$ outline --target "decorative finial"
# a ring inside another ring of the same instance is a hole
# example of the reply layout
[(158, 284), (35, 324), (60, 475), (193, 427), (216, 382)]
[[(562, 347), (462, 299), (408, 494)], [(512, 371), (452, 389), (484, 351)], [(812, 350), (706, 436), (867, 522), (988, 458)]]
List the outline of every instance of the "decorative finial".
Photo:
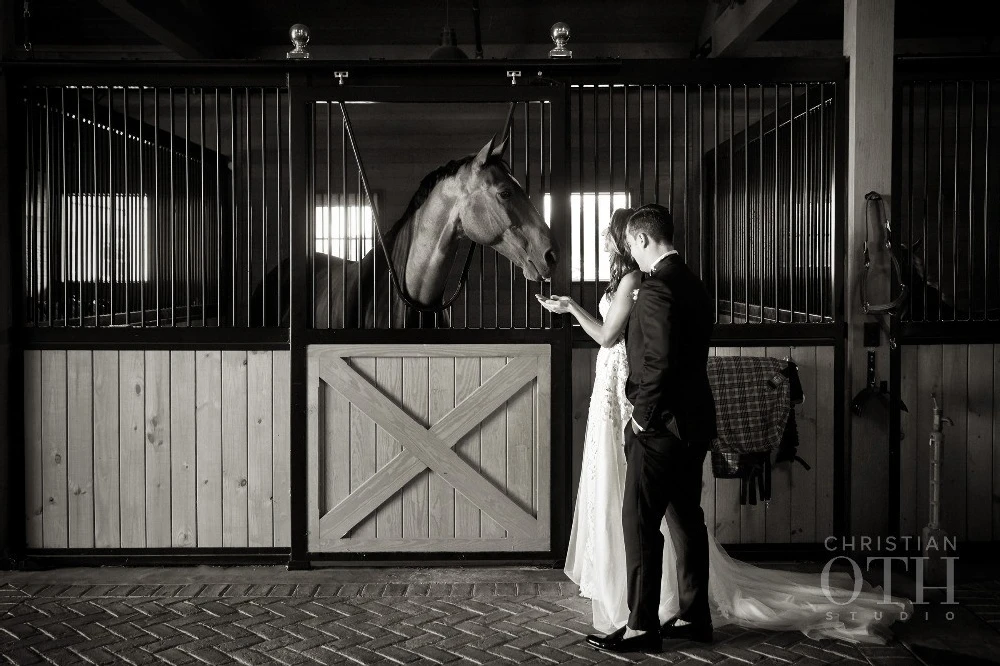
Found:
[(558, 22), (553, 24), (550, 30), (550, 37), (555, 44), (555, 48), (549, 51), (549, 58), (572, 58), (572, 51), (566, 48), (566, 44), (569, 40), (570, 36), (570, 28), (565, 22)]
[(294, 48), (285, 54), (287, 59), (307, 59), (311, 56), (306, 49), (306, 46), (310, 40), (310, 29), (306, 25), (297, 23), (292, 26), (289, 31), (289, 36)]

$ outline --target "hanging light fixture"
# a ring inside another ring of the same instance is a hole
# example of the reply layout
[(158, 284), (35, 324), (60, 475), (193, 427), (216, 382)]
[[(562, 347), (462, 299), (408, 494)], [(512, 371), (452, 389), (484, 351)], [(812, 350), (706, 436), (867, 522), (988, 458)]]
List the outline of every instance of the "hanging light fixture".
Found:
[(446, 0), (446, 24), (442, 29), (440, 46), (434, 49), (428, 58), (435, 60), (468, 60), (468, 55), (457, 46), (457, 39), (455, 30), (450, 25), (450, 9), (449, 0)]

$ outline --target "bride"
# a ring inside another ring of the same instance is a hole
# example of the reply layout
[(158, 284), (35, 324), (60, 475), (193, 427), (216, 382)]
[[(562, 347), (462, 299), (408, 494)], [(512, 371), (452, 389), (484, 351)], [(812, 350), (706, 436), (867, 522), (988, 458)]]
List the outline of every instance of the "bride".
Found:
[[(591, 338), (600, 343), (586, 429), (581, 474), (565, 568), (566, 575), (580, 587), (580, 595), (592, 599), (593, 625), (598, 632), (610, 633), (625, 625), (629, 615), (626, 597), (626, 573), (622, 510), (625, 470), (623, 427), (631, 417), (632, 405), (624, 398), (628, 366), (623, 332), (640, 285), (641, 271), (626, 250), (625, 231), (632, 209), (617, 209), (604, 233), (604, 251), (610, 255), (611, 279), (599, 306), (603, 323), (584, 310), (570, 297), (537, 298), (551, 312), (572, 314)], [(832, 572), (824, 588), (820, 574), (768, 569), (730, 558), (709, 530), (709, 592), (713, 626), (732, 624), (752, 629), (797, 630), (814, 639), (833, 638), (858, 643), (884, 644), (890, 637), (889, 624), (912, 615), (912, 602), (899, 596), (886, 603), (880, 588), (863, 581), (855, 599), (855, 580), (847, 573)], [(675, 552), (665, 520), (661, 522), (664, 546), (659, 612), (661, 624), (678, 613)]]

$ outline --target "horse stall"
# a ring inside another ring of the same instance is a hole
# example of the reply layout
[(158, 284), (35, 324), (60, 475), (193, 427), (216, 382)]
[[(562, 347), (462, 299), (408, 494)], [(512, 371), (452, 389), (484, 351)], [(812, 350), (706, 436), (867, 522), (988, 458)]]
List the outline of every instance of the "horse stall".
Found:
[(899, 473), (891, 487), (892, 515), (901, 534), (915, 533), (930, 522), (931, 460), (926, 435), (937, 405), (952, 422), (944, 427), (947, 448), (941, 466), (939, 507), (941, 524), (962, 543), (987, 543), (1000, 538), (1000, 515), (996, 500), (1000, 478), (1000, 459), (994, 451), (1000, 440), (1000, 347), (995, 342), (1000, 339), (1000, 228), (996, 223), (999, 201), (995, 184), (997, 106), (993, 86), (996, 81), (996, 59), (899, 59), (895, 68), (893, 180), (898, 196), (891, 211), (896, 221), (892, 237), (902, 268), (898, 281), (909, 295), (892, 323), (898, 345), (893, 354), (893, 395), (906, 407), (894, 410), (891, 441), (898, 442)]
[(714, 478), (707, 459), (703, 500), (709, 529), (728, 547), (747, 553), (798, 553), (845, 529), (843, 236), (845, 68), (836, 60), (536, 62), (512, 71), (503, 63), (258, 63), (239, 66), (165, 64), (153, 71), (125, 63), (71, 68), (26, 63), (10, 69), (11, 142), (23, 140), (23, 162), (13, 166), (19, 227), (13, 240), (17, 276), (15, 372), (23, 373), (23, 450), (14, 453), (24, 484), (12, 494), (23, 513), (24, 558), (46, 561), (278, 561), (297, 568), (315, 562), (560, 561), (568, 540), (597, 346), (568, 319), (544, 312), (533, 294), (570, 294), (593, 312), (609, 278), (599, 236), (615, 208), (659, 201), (675, 213), (677, 248), (717, 298), (716, 356), (769, 356), (796, 362), (806, 398), (796, 409), (800, 456), (811, 465), (775, 464), (769, 502), (741, 503), (738, 481)]

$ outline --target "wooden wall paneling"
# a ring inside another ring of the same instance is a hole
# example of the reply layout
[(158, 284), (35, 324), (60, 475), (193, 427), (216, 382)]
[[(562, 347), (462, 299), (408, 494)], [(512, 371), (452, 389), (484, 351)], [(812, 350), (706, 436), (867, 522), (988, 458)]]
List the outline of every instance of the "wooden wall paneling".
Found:
[(537, 471), (534, 482), (536, 517), (540, 527), (548, 537), (549, 544), (551, 544), (552, 535), (550, 527), (552, 518), (551, 511), (552, 500), (551, 487), (551, 463), (552, 459), (551, 420), (552, 409), (551, 400), (551, 347), (539, 357), (538, 373), (533, 385), (533, 390), (535, 431), (534, 431), (536, 466)]
[(319, 503), (322, 515), (329, 511), (350, 494), (351, 486), (351, 445), (351, 404), (338, 392), (317, 377), (319, 402), (319, 448), (317, 469), (321, 472), (319, 487)]
[(790, 348), (791, 359), (797, 364), (804, 395), (804, 402), (795, 408), (799, 440), (798, 455), (810, 465), (812, 469), (806, 470), (799, 462), (790, 464), (790, 542), (817, 542), (816, 515), (817, 475), (821, 473), (817, 457), (817, 410), (829, 406), (819, 406), (817, 399), (817, 372), (816, 368), (817, 348), (810, 346), (800, 346)]
[(93, 355), (94, 397), (94, 487), (95, 509), (95, 548), (121, 548), (121, 524), (119, 480), (119, 351), (94, 350)]
[(274, 389), (272, 369), (272, 351), (248, 351), (247, 356), (247, 403), (248, 461), (247, 470), (248, 512), (248, 546), (253, 547), (273, 547), (273, 522), (272, 497), (273, 454), (272, 393)]
[[(407, 413), (424, 426), (429, 426), (429, 358), (402, 358), (402, 406)], [(428, 538), (428, 483), (429, 471), (425, 470), (403, 487), (402, 495), (402, 535), (404, 539)]]
[[(375, 373), (377, 385), (383, 394), (387, 395), (394, 404), (401, 405), (402, 397), (402, 358), (375, 358)], [(402, 492), (398, 491), (376, 510), (376, 533), (378, 538), (402, 538)], [(400, 444), (380, 427), (376, 425), (376, 470), (381, 469), (401, 450)]]
[[(741, 529), (740, 483), (738, 479), (719, 479), (716, 483), (715, 512), (715, 534), (718, 541), (723, 544), (737, 544), (742, 542)], [(715, 356), (740, 356), (740, 347), (715, 347)]]
[(69, 350), (67, 354), (67, 478), (69, 521), (68, 547), (73, 548), (92, 548), (94, 544), (94, 509), (93, 480), (94, 470), (93, 403), (94, 397), (92, 352), (88, 350)]
[(932, 396), (936, 396), (938, 405), (949, 409), (942, 394), (943, 349), (942, 345), (922, 345), (917, 348), (918, 362), (917, 391), (915, 423), (915, 430), (919, 441), (923, 440), (925, 446), (917, 446), (917, 476), (916, 487), (917, 527), (921, 528), (929, 523), (930, 449), (926, 444), (930, 436), (933, 414), (933, 401)]
[(319, 378), (317, 356), (309, 355), (307, 362), (307, 416), (308, 422), (307, 433), (307, 487), (309, 512), (308, 523), (308, 541), (310, 550), (316, 550), (321, 540), (320, 519), (323, 512), (328, 510), (327, 502), (323, 501), (325, 478), (331, 476), (327, 470), (328, 458), (334, 457), (325, 455), (324, 451), (327, 447), (323, 433), (329, 432), (321, 405), (321, 393), (325, 388)]
[[(429, 423), (434, 424), (455, 407), (455, 358), (428, 358), (429, 368)], [(455, 490), (437, 474), (430, 474), (428, 478), (428, 495), (429, 519), (428, 532), (430, 537), (455, 537)]]
[[(290, 423), (290, 352), (286, 350), (272, 352), (273, 387), (272, 402), (273, 415), (272, 424), (272, 454), (273, 513), (274, 545), (278, 547), (290, 547)], [(342, 431), (347, 436), (348, 428)]]
[(834, 403), (833, 376), (835, 353), (834, 347), (830, 346), (815, 347), (816, 357), (815, 371), (816, 383), (815, 395), (816, 415), (816, 463), (813, 468), (816, 481), (816, 541), (821, 542), (833, 533), (834, 486), (834, 424), (835, 416), (833, 407)]
[(900, 377), (900, 398), (908, 411), (900, 411), (900, 433), (901, 437), (899, 445), (900, 457), (899, 483), (900, 531), (901, 535), (916, 535), (922, 527), (917, 521), (917, 483), (923, 479), (917, 479), (917, 463), (918, 447), (927, 445), (927, 433), (920, 430), (917, 419), (917, 363), (918, 357), (917, 348), (903, 344), (900, 355), (901, 362)]
[[(351, 468), (351, 491), (376, 473), (376, 426), (373, 420), (355, 405), (351, 405), (351, 436), (350, 440), (351, 450), (350, 454)], [(375, 384), (375, 357), (349, 359), (350, 366), (370, 383)], [(364, 518), (352, 532), (354, 538), (373, 538), (377, 537), (375, 515)]]
[(198, 499), (200, 492), (196, 434), (200, 416), (197, 409), (197, 397), (199, 390), (196, 384), (196, 355), (203, 352), (179, 351), (170, 351), (170, 483), (171, 487), (170, 508), (171, 547), (195, 547), (198, 543)]
[(43, 510), (44, 506), (42, 468), (43, 447), (42, 422), (42, 352), (38, 350), (25, 350), (24, 355), (24, 379), (25, 463), (25, 515), (26, 543), (29, 548), (43, 548)]
[(121, 350), (119, 354), (119, 471), (121, 523), (121, 547), (126, 548), (141, 548), (146, 546), (145, 449), (145, 365), (144, 352), (137, 350)]
[(222, 455), (223, 547), (246, 547), (248, 543), (248, 455), (247, 408), (247, 351), (222, 351)]
[[(773, 466), (771, 478), (772, 494), (770, 502), (765, 505), (765, 541), (769, 543), (791, 543), (792, 463), (784, 462)], [(791, 358), (791, 349), (787, 347), (766, 347), (764, 351), (766, 356), (778, 359)]]
[[(740, 527), (742, 543), (761, 543), (766, 541), (766, 508), (758, 493), (758, 500), (756, 504), (745, 504), (740, 507)], [(766, 355), (766, 347), (742, 347), (739, 354), (744, 357), (762, 357)], [(772, 475), (772, 483), (774, 478)]]
[(537, 380), (533, 380), (519, 389), (517, 393), (507, 401), (507, 493), (520, 506), (533, 514), (534, 500), (534, 431), (533, 386)]
[(202, 547), (221, 547), (223, 543), (223, 489), (222, 485), (223, 465), (222, 414), (222, 355), (220, 351), (210, 350), (196, 352), (196, 434), (197, 448), (196, 452), (197, 478), (197, 546)]
[(960, 344), (945, 344), (942, 351), (944, 415), (954, 420), (954, 426), (945, 426), (945, 442), (941, 457), (941, 500), (941, 520), (943, 528), (950, 535), (962, 540), (966, 539), (967, 527), (966, 496), (968, 441), (968, 346)]
[[(481, 536), (482, 513), (474, 498), (469, 498), (455, 490), (455, 538), (477, 538)], [(481, 363), (479, 358), (462, 356), (455, 359), (455, 403), (457, 407), (470, 394), (481, 385)], [(480, 470), (481, 458), (481, 441), (479, 428), (475, 427), (456, 445), (455, 449), (459, 456), (475, 470)]]
[(68, 542), (68, 507), (67, 484), (67, 437), (66, 352), (62, 350), (47, 350), (42, 352), (41, 373), (41, 411), (43, 514), (43, 545), (47, 548), (67, 547)]
[(968, 415), (967, 486), (966, 490), (967, 518), (967, 539), (971, 541), (989, 541), (993, 530), (991, 512), (993, 504), (992, 475), (993, 461), (992, 457), (993, 401), (993, 344), (975, 344), (968, 347)]
[(145, 468), (146, 542), (147, 547), (168, 547), (172, 545), (171, 502), (171, 454), (172, 442), (170, 406), (172, 377), (169, 351), (149, 350), (145, 352), (145, 390), (146, 394), (143, 444), (146, 452)]
[[(500, 489), (508, 489), (507, 449), (508, 443), (508, 435), (506, 413), (506, 407), (502, 406), (482, 422), (479, 428), (481, 435), (481, 471), (483, 476), (489, 479)], [(481, 359), (480, 366), (481, 376), (483, 383), (501, 370), (506, 363), (506, 359), (498, 357), (486, 357)], [(507, 534), (506, 529), (490, 516), (483, 513), (481, 530), (483, 538), (504, 538)]]

